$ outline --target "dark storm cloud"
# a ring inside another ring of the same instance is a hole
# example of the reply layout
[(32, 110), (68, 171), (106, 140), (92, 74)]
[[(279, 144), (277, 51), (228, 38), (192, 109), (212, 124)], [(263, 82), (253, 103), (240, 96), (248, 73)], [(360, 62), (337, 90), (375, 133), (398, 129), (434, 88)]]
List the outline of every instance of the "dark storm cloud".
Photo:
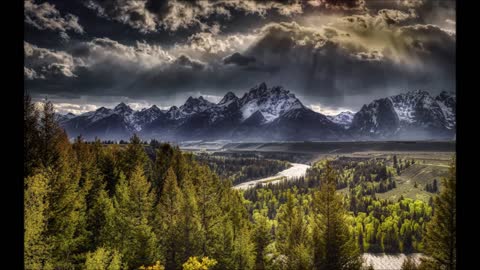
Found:
[(27, 42), (24, 42), (24, 53), (25, 59), (24, 61), (26, 66), (24, 72), (27, 79), (44, 79), (48, 77), (53, 77), (55, 78), (59, 76), (70, 77), (74, 77), (76, 76), (74, 72), (77, 66), (82, 65), (81, 61), (79, 61), (66, 52), (50, 50), (45, 48), (40, 48)]
[(79, 23), (79, 18), (76, 16), (69, 13), (62, 15), (58, 9), (53, 5), (47, 2), (41, 3), (42, 4), (37, 3), (33, 0), (24, 0), (24, 19), (26, 23), (32, 26), (37, 29), (42, 30), (48, 30), (58, 32), (63, 39), (70, 39), (66, 31), (73, 31), (77, 33), (84, 34), (84, 29)]
[[(270, 24), (264, 27), (256, 39), (244, 53), (231, 55), (211, 61), (207, 69), (207, 64), (184, 54), (175, 57), (175, 51), (142, 43), (130, 47), (108, 39), (96, 39), (78, 46), (72, 53), (85, 67), (81, 75), (84, 79), (84, 87), (89, 88), (93, 85), (85, 81), (95, 82), (96, 87), (105, 85), (109, 94), (136, 97), (148, 97), (154, 95), (171, 95), (178, 91), (206, 90), (220, 95), (230, 89), (245, 89), (261, 81), (267, 81), (271, 84), (281, 84), (303, 96), (326, 97), (334, 97), (360, 94), (367, 95), (371, 92), (399, 86), (406, 86), (403, 82), (409, 82), (409, 87), (418, 86), (429, 87), (450, 86), (454, 83), (455, 37), (435, 26), (410, 26), (392, 27), (389, 23), (379, 24), (377, 18), (384, 18), (380, 14), (376, 17), (364, 17), (365, 26), (358, 27), (347, 18), (336, 26), (332, 25), (325, 29), (315, 29), (301, 26), (295, 23)], [(259, 59), (252, 63), (257, 69), (242, 70), (240, 63), (246, 64), (244, 55), (248, 55), (248, 60)], [(228, 50), (223, 46), (213, 49), (206, 44), (208, 51), (220, 54)], [(390, 39), (394, 36), (403, 41), (387, 44), (382, 39)], [(377, 35), (364, 40), (363, 35), (369, 35), (369, 31)], [(198, 44), (193, 47), (187, 47), (195, 51), (201, 50)], [(225, 62), (234, 62), (238, 65), (224, 65)], [(81, 82), (75, 87), (82, 88)], [(41, 80), (39, 84), (48, 82)], [(212, 43), (219, 45), (220, 41)], [(376, 49), (370, 48), (382, 45)]]
[(195, 70), (201, 70), (205, 68), (206, 64), (200, 61), (192, 59), (191, 58), (187, 56), (182, 54), (173, 62), (176, 64), (185, 67), (191, 68)]
[(156, 32), (162, 29), (173, 31), (183, 28), (188, 28), (194, 26), (199, 26), (204, 30), (211, 27), (212, 20), (221, 19), (229, 19), (235, 11), (240, 11), (246, 14), (256, 14), (263, 17), (272, 11), (284, 16), (291, 16), (301, 14), (308, 9), (339, 10), (360, 10), (364, 8), (365, 0), (315, 0), (311, 1), (289, 0), (199, 0), (195, 1), (177, 0), (167, 0), (163, 1), (151, 0), (142, 1), (128, 0), (107, 0), (103, 1), (91, 0), (86, 2), (86, 6), (94, 11), (100, 16), (114, 20), (125, 24), (144, 33)]
[[(264, 80), (269, 85), (282, 85), (304, 99), (304, 103), (356, 108), (375, 98), (419, 88), (434, 92), (445, 90), (455, 91), (455, 15), (445, 7), (433, 5), (428, 1), (371, 1), (199, 1), (125, 1), (123, 6), (119, 1), (109, 0), (101, 3), (90, 1), (89, 13), (104, 16), (104, 20), (122, 25), (131, 36), (125, 34), (120, 41), (111, 37), (107, 30), (103, 34), (72, 41), (57, 49), (40, 46), (35, 42), (25, 42), (25, 86), (33, 94), (49, 94), (64, 98), (91, 97), (110, 97), (109, 103), (121, 97), (142, 100), (160, 100), (167, 103), (195, 93), (222, 97), (228, 90), (241, 94)], [(247, 28), (232, 27), (243, 31), (224, 30), (229, 20), (234, 21), (239, 12), (260, 25)], [(172, 36), (173, 42), (153, 42), (150, 37), (163, 34)], [(194, 32), (182, 38), (175, 34), (186, 27)], [(285, 14), (271, 21), (271, 12)], [(246, 14), (254, 14), (265, 19), (259, 20)], [(138, 36), (143, 31), (147, 41)], [(442, 15), (434, 15), (437, 8)], [(60, 8), (60, 14), (68, 14)], [(284, 22), (277, 22), (278, 18), (283, 18)], [(219, 16), (227, 20), (217, 20)]]
[[(367, 96), (377, 91), (386, 91), (387, 89), (420, 87), (436, 91), (443, 88), (454, 89), (455, 75), (455, 35), (432, 25), (394, 26), (380, 14), (376, 16), (357, 16), (353, 23), (347, 17), (344, 22), (331, 25), (328, 32), (332, 38), (328, 38), (325, 31), (304, 27), (294, 23), (270, 24), (263, 29), (263, 35), (247, 52), (262, 62), (275, 67), (277, 71), (269, 77), (274, 81), (298, 89), (299, 94), (308, 96), (329, 97), (360, 94)], [(332, 28), (336, 28), (337, 35), (331, 35)], [(390, 44), (387, 40), (394, 40)]]
[(246, 56), (243, 55), (237, 52), (224, 58), (223, 59), (223, 63), (226, 64), (235, 64), (241, 66), (245, 66), (256, 61), (254, 57)]

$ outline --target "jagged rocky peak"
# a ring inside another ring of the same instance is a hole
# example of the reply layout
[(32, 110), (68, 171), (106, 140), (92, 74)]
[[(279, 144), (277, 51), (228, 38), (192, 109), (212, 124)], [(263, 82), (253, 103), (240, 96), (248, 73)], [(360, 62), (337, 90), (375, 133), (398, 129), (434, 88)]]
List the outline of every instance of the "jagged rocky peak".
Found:
[(256, 88), (259, 90), (257, 91), (265, 91), (267, 90), (267, 86), (265, 82), (260, 83)]
[(190, 96), (187, 100), (184, 105), (183, 105), (179, 108), (180, 110), (184, 114), (190, 114), (200, 112), (205, 110), (209, 108), (214, 105), (214, 104), (207, 100), (203, 98), (203, 96), (197, 97), (199, 98), (194, 98)]
[(164, 112), (159, 108), (155, 105), (152, 105), (152, 106), (148, 108), (144, 108), (139, 111), (136, 111), (135, 114), (141, 117), (145, 115), (150, 115), (153, 117), (163, 114)]
[(270, 99), (286, 99), (290, 98), (292, 99), (296, 99), (295, 95), (281, 86), (274, 86), (269, 89), (264, 81), (249, 90), (249, 92), (245, 93), (243, 97), (239, 100), (242, 104), (246, 104), (252, 100), (256, 100), (261, 99), (259, 100)]
[(182, 106), (193, 105), (209, 104), (213, 104), (212, 103), (205, 99), (201, 96), (197, 98), (193, 98), (191, 95), (186, 101), (184, 105)]
[(336, 115), (331, 115), (326, 117), (333, 122), (342, 126), (345, 128), (351, 127), (350, 126), (353, 120), (355, 113), (354, 113), (350, 111), (344, 111)]
[(107, 112), (111, 110), (107, 108), (102, 106), (102, 107), (99, 108), (95, 111), (100, 112)]
[(239, 99), (233, 92), (228, 92), (218, 104), (219, 105), (227, 105)]
[(292, 94), (287, 90), (280, 86), (275, 86), (269, 89), (264, 82), (253, 88), (240, 99), (239, 102), (244, 120), (250, 117), (254, 112), (260, 111), (268, 123), (277, 118), (282, 114), (292, 109), (300, 108), (304, 108), (301, 102)]
[(394, 105), (391, 99), (387, 98), (374, 100), (374, 101), (367, 105), (363, 105), (360, 111), (355, 114), (352, 121), (351, 126), (352, 130), (361, 134), (379, 135), (380, 134), (384, 135), (391, 134), (397, 130), (399, 123), (399, 118), (394, 108)]
[(156, 111), (161, 111), (160, 108), (159, 108), (155, 105), (153, 105), (148, 109)]
[(266, 94), (267, 90), (268, 90), (267, 86), (265, 82), (263, 82), (253, 87), (248, 91), (250, 92), (245, 93), (243, 97), (242, 96), (242, 100), (246, 99), (250, 99), (259, 97)]
[(163, 111), (155, 105), (153, 105), (149, 108), (144, 108), (139, 112), (144, 113), (149, 113), (158, 114), (163, 113)]
[(132, 113), (133, 111), (133, 109), (129, 106), (123, 102), (121, 102), (121, 103), (117, 105), (114, 109), (115, 112), (120, 113)]
[(456, 94), (452, 92), (444, 91), (443, 91), (434, 99), (444, 102), (447, 100), (451, 100), (456, 101)]
[[(183, 105), (170, 107), (166, 112), (154, 105), (139, 111), (133, 109), (123, 102), (112, 108), (102, 108), (75, 116), (71, 114), (70, 120), (65, 116), (59, 116), (62, 125), (72, 134), (86, 134), (92, 137), (101, 132), (110, 136), (120, 136), (129, 137), (131, 132), (141, 132), (146, 136), (163, 136), (174, 139), (192, 139), (188, 136), (207, 138), (231, 138), (236, 136), (237, 128), (240, 135), (261, 136), (268, 140), (303, 139), (335, 139), (342, 134), (350, 138), (370, 139), (393, 138), (420, 131), (424, 133), (425, 138), (451, 138), (456, 129), (455, 94), (445, 91), (435, 95), (423, 90), (416, 90), (375, 100), (365, 105), (356, 114), (346, 111), (337, 115), (327, 116), (305, 107), (295, 95), (281, 86), (268, 86), (263, 82), (251, 88), (239, 98), (232, 92), (227, 92), (219, 103), (215, 104), (207, 100), (202, 96), (188, 98)], [(116, 130), (112, 131), (113, 126)]]

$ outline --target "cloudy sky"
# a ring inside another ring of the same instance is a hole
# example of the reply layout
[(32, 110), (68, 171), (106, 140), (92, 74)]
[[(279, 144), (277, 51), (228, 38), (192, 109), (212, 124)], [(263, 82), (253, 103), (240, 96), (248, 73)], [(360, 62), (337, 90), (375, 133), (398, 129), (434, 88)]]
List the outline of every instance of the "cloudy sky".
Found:
[(296, 94), (304, 104), (319, 112), (334, 113), (344, 110), (355, 111), (373, 99), (417, 89), (427, 90), (434, 94), (444, 90), (455, 91), (456, 19), (455, 0), (327, 0), (293, 1), (206, 0), (198, 1), (176, 0), (85, 0), (54, 1), (24, 0), (24, 77), (26, 90), (38, 101), (46, 97), (56, 103), (59, 112), (80, 113), (103, 106), (111, 107), (123, 101), (138, 109), (155, 104), (162, 108), (183, 104), (188, 96), (202, 96), (211, 101), (218, 101), (228, 91), (241, 95), (259, 83), (266, 82), (268, 86), (281, 85)]

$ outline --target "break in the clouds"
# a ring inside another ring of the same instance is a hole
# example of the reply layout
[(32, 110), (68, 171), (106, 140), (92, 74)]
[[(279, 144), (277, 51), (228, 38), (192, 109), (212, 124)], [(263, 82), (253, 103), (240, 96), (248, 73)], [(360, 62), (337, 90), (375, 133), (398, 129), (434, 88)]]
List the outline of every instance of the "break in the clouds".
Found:
[[(190, 95), (197, 93), (220, 98), (230, 90), (241, 96), (251, 87), (264, 81), (269, 85), (281, 85), (295, 93), (307, 105), (318, 111), (356, 110), (372, 99), (419, 88), (436, 94), (442, 90), (455, 91), (456, 30), (455, 1), (412, 0), (372, 1), (366, 0), (267, 1), (186, 1), (180, 0), (158, 1), (149, 0), (141, 1), (81, 1), (83, 9), (68, 8), (70, 4), (55, 5), (45, 2), (26, 0), (25, 23), (38, 31), (48, 29), (63, 33), (72, 32), (83, 33), (82, 38), (65, 43), (59, 38), (57, 47), (36, 45), (47, 44), (40, 35), (26, 37), (24, 74), (26, 88), (35, 96), (49, 95), (67, 104), (69, 99), (100, 106), (106, 96), (112, 103), (126, 96), (134, 104), (179, 105)], [(111, 24), (123, 31), (120, 39), (108, 31), (100, 32), (93, 25), (98, 22)]]

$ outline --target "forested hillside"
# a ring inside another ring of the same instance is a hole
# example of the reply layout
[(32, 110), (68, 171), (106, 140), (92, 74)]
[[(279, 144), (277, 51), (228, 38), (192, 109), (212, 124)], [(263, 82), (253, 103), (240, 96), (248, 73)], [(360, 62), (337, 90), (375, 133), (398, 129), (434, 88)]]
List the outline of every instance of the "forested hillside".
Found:
[(248, 181), (275, 175), (275, 174), (290, 167), (292, 166), (288, 162), (276, 160), (266, 159), (256, 157), (242, 158), (233, 158), (222, 156), (200, 153), (195, 156), (196, 160), (203, 164), (208, 166), (221, 178), (230, 180), (235, 185)]
[[(222, 179), (206, 165), (198, 162), (192, 154), (183, 153), (176, 147), (156, 141), (150, 142), (147, 153), (145, 144), (135, 135), (124, 145), (95, 143), (86, 143), (80, 136), (72, 143), (56, 121), (52, 103), (46, 102), (41, 112), (37, 110), (26, 95), (24, 106), (24, 213), (25, 225), (24, 256), (26, 269), (310, 269), (359, 269), (363, 268), (360, 254), (364, 252), (405, 252), (422, 251), (429, 258), (420, 267), (424, 269), (455, 269), (456, 252), (455, 245), (455, 166), (452, 166), (450, 177), (444, 181), (439, 195), (430, 203), (405, 199), (394, 202), (377, 199), (375, 193), (392, 188), (392, 176), (401, 172), (403, 166), (407, 166), (413, 161), (397, 160), (395, 165), (380, 160), (355, 163), (345, 160), (316, 164), (302, 180), (246, 190), (243, 194), (232, 188), (232, 180)], [(345, 197), (336, 188), (349, 187), (349, 194)]]

